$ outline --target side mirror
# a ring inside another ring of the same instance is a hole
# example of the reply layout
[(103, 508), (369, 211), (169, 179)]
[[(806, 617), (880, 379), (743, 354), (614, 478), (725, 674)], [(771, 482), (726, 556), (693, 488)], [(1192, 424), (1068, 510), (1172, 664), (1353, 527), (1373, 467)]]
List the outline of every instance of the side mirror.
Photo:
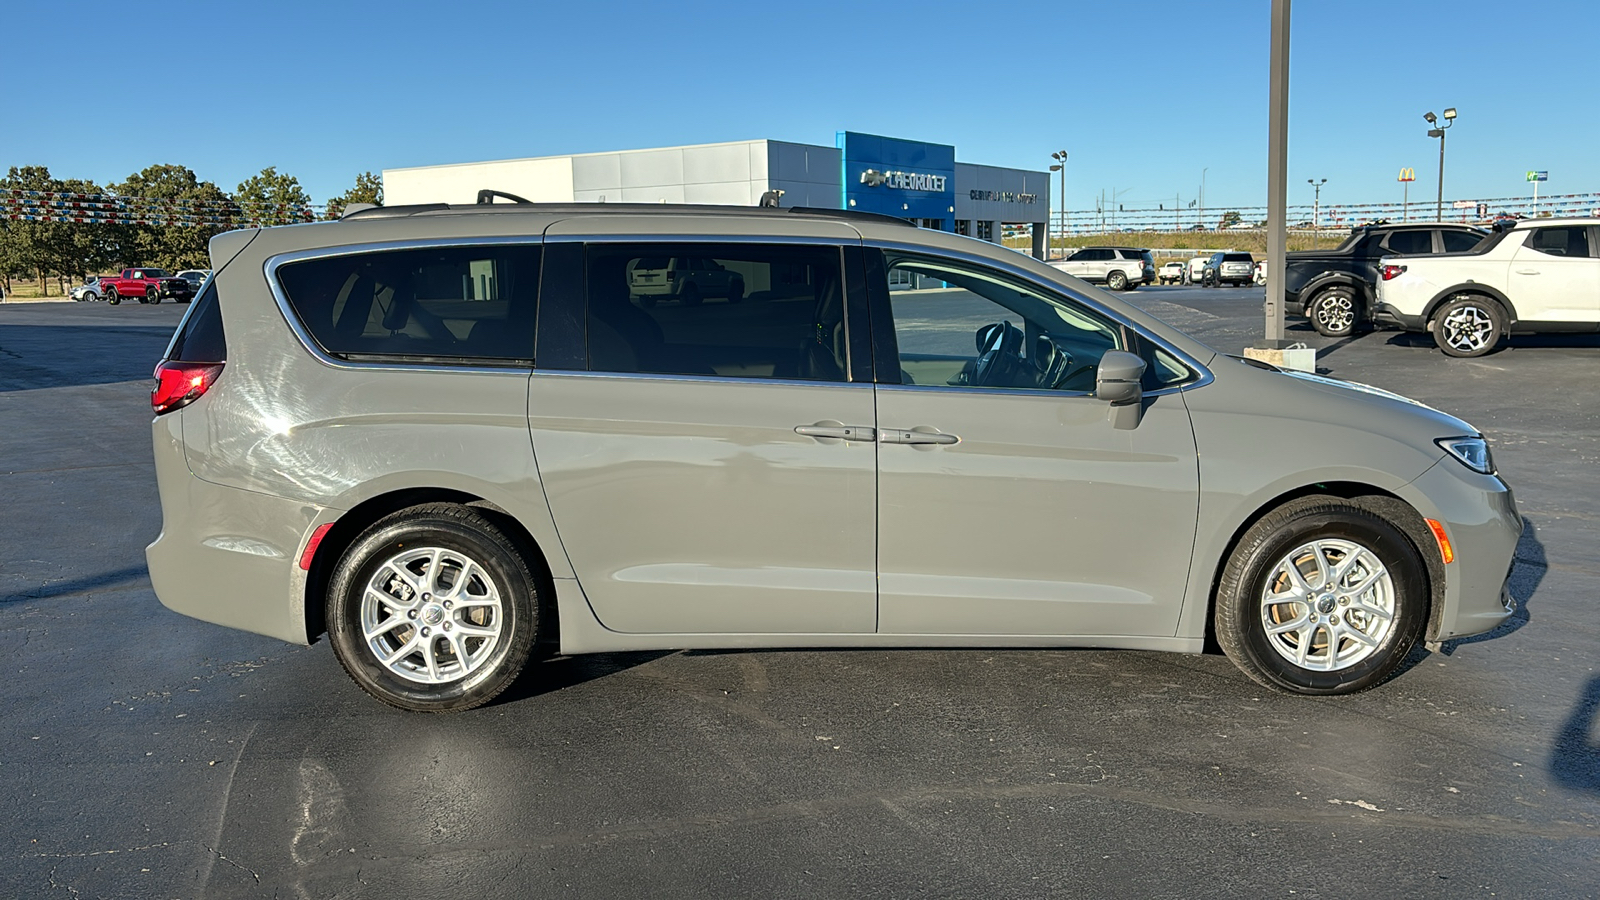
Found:
[(1107, 351), (1101, 359), (1096, 373), (1096, 396), (1110, 404), (1108, 416), (1116, 430), (1131, 430), (1138, 426), (1142, 417), (1142, 376), (1147, 363), (1136, 355), (1123, 351)]
[(1105, 353), (1097, 366), (1096, 383), (1096, 397), (1117, 405), (1136, 403), (1142, 400), (1142, 376), (1147, 364), (1143, 359), (1129, 352), (1112, 350)]

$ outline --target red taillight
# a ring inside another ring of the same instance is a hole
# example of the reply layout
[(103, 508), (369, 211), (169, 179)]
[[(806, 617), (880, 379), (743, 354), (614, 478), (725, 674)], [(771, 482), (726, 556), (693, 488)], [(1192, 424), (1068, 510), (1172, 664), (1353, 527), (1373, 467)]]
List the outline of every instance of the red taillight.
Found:
[(1402, 265), (1386, 265), (1382, 267), (1381, 276), (1384, 281), (1388, 281), (1397, 277), (1401, 274), (1406, 271), (1406, 267)]
[(164, 361), (158, 365), (154, 373), (156, 381), (151, 392), (151, 403), (153, 411), (158, 415), (183, 407), (203, 395), (214, 383), (224, 367), (224, 363), (203, 363), (172, 361)]

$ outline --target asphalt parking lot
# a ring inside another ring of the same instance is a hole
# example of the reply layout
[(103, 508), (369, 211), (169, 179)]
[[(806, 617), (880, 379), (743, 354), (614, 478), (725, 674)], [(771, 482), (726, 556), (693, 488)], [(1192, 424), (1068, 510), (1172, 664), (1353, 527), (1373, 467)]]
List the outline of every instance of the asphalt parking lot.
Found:
[[(398, 713), (367, 698), (341, 672), (326, 642), (304, 649), (170, 614), (151, 593), (142, 550), (161, 528), (149, 440), (149, 373), (184, 308), (176, 305), (0, 304), (0, 624), (13, 674), (0, 685), (0, 790), (9, 858), (0, 871), (0, 897), (352, 897), (446, 893), (469, 896), (1124, 897), (1595, 896), (1600, 893), (1600, 552), (1594, 539), (1600, 516), (1600, 336), (1522, 337), (1482, 360), (1446, 359), (1426, 338), (1385, 331), (1333, 342), (1290, 320), (1329, 374), (1399, 391), (1482, 427), (1528, 521), (1512, 585), (1523, 610), (1496, 633), (1414, 653), (1402, 675), (1370, 692), (1345, 698), (1292, 698), (1259, 688), (1222, 657), (1098, 651), (657, 652), (548, 661), (490, 707), (448, 717)], [(1147, 288), (1122, 296), (1229, 353), (1260, 335), (1262, 289)]]

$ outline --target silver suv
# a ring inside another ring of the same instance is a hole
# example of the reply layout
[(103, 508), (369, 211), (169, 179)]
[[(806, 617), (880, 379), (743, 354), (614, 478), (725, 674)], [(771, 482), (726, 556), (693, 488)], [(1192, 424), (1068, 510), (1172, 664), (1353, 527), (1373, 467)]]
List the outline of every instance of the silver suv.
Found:
[[(877, 216), (835, 211), (632, 205), (504, 205), (371, 208), (325, 224), (225, 232), (210, 244), (215, 272), (175, 333), (152, 390), (154, 447), (164, 526), (147, 553), (152, 583), (165, 606), (195, 617), (304, 644), (327, 632), (336, 657), (359, 686), (392, 706), (432, 712), (476, 707), (498, 694), (539, 654), (752, 647), (1095, 647), (1202, 652), (1209, 635), (1255, 681), (1307, 695), (1357, 691), (1388, 678), (1415, 644), (1489, 631), (1512, 612), (1505, 584), (1522, 522), (1476, 428), (1383, 391), (1225, 357), (1109, 294), (1003, 248)], [(635, 276), (661, 259), (710, 260), (744, 282), (743, 303), (661, 303)], [(1295, 455), (1278, 452), (1283, 434), (1316, 433)]]
[(1156, 274), (1152, 253), (1147, 249), (1110, 247), (1086, 247), (1075, 252), (1065, 259), (1052, 265), (1062, 271), (1092, 283), (1103, 284), (1112, 290), (1130, 290), (1154, 281)]

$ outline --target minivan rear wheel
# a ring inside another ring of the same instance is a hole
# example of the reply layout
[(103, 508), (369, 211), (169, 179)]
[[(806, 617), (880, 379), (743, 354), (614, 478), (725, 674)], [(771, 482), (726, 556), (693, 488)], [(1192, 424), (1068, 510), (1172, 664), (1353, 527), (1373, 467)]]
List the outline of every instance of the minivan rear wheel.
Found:
[(1419, 640), (1427, 617), (1428, 602), (1424, 562), (1404, 532), (1373, 512), (1335, 497), (1317, 497), (1291, 503), (1265, 516), (1248, 530), (1230, 556), (1219, 584), (1215, 614), (1216, 637), (1223, 650), (1244, 673), (1261, 684), (1294, 693), (1320, 695), (1352, 693), (1378, 684), (1394, 672)]
[(536, 582), (528, 564), (511, 539), (479, 510), (452, 504), (430, 504), (397, 512), (372, 525), (347, 549), (337, 565), (328, 594), (327, 623), (336, 657), (355, 682), (374, 698), (401, 709), (429, 712), (463, 711), (489, 702), (515, 680), (530, 658), (538, 627)]

